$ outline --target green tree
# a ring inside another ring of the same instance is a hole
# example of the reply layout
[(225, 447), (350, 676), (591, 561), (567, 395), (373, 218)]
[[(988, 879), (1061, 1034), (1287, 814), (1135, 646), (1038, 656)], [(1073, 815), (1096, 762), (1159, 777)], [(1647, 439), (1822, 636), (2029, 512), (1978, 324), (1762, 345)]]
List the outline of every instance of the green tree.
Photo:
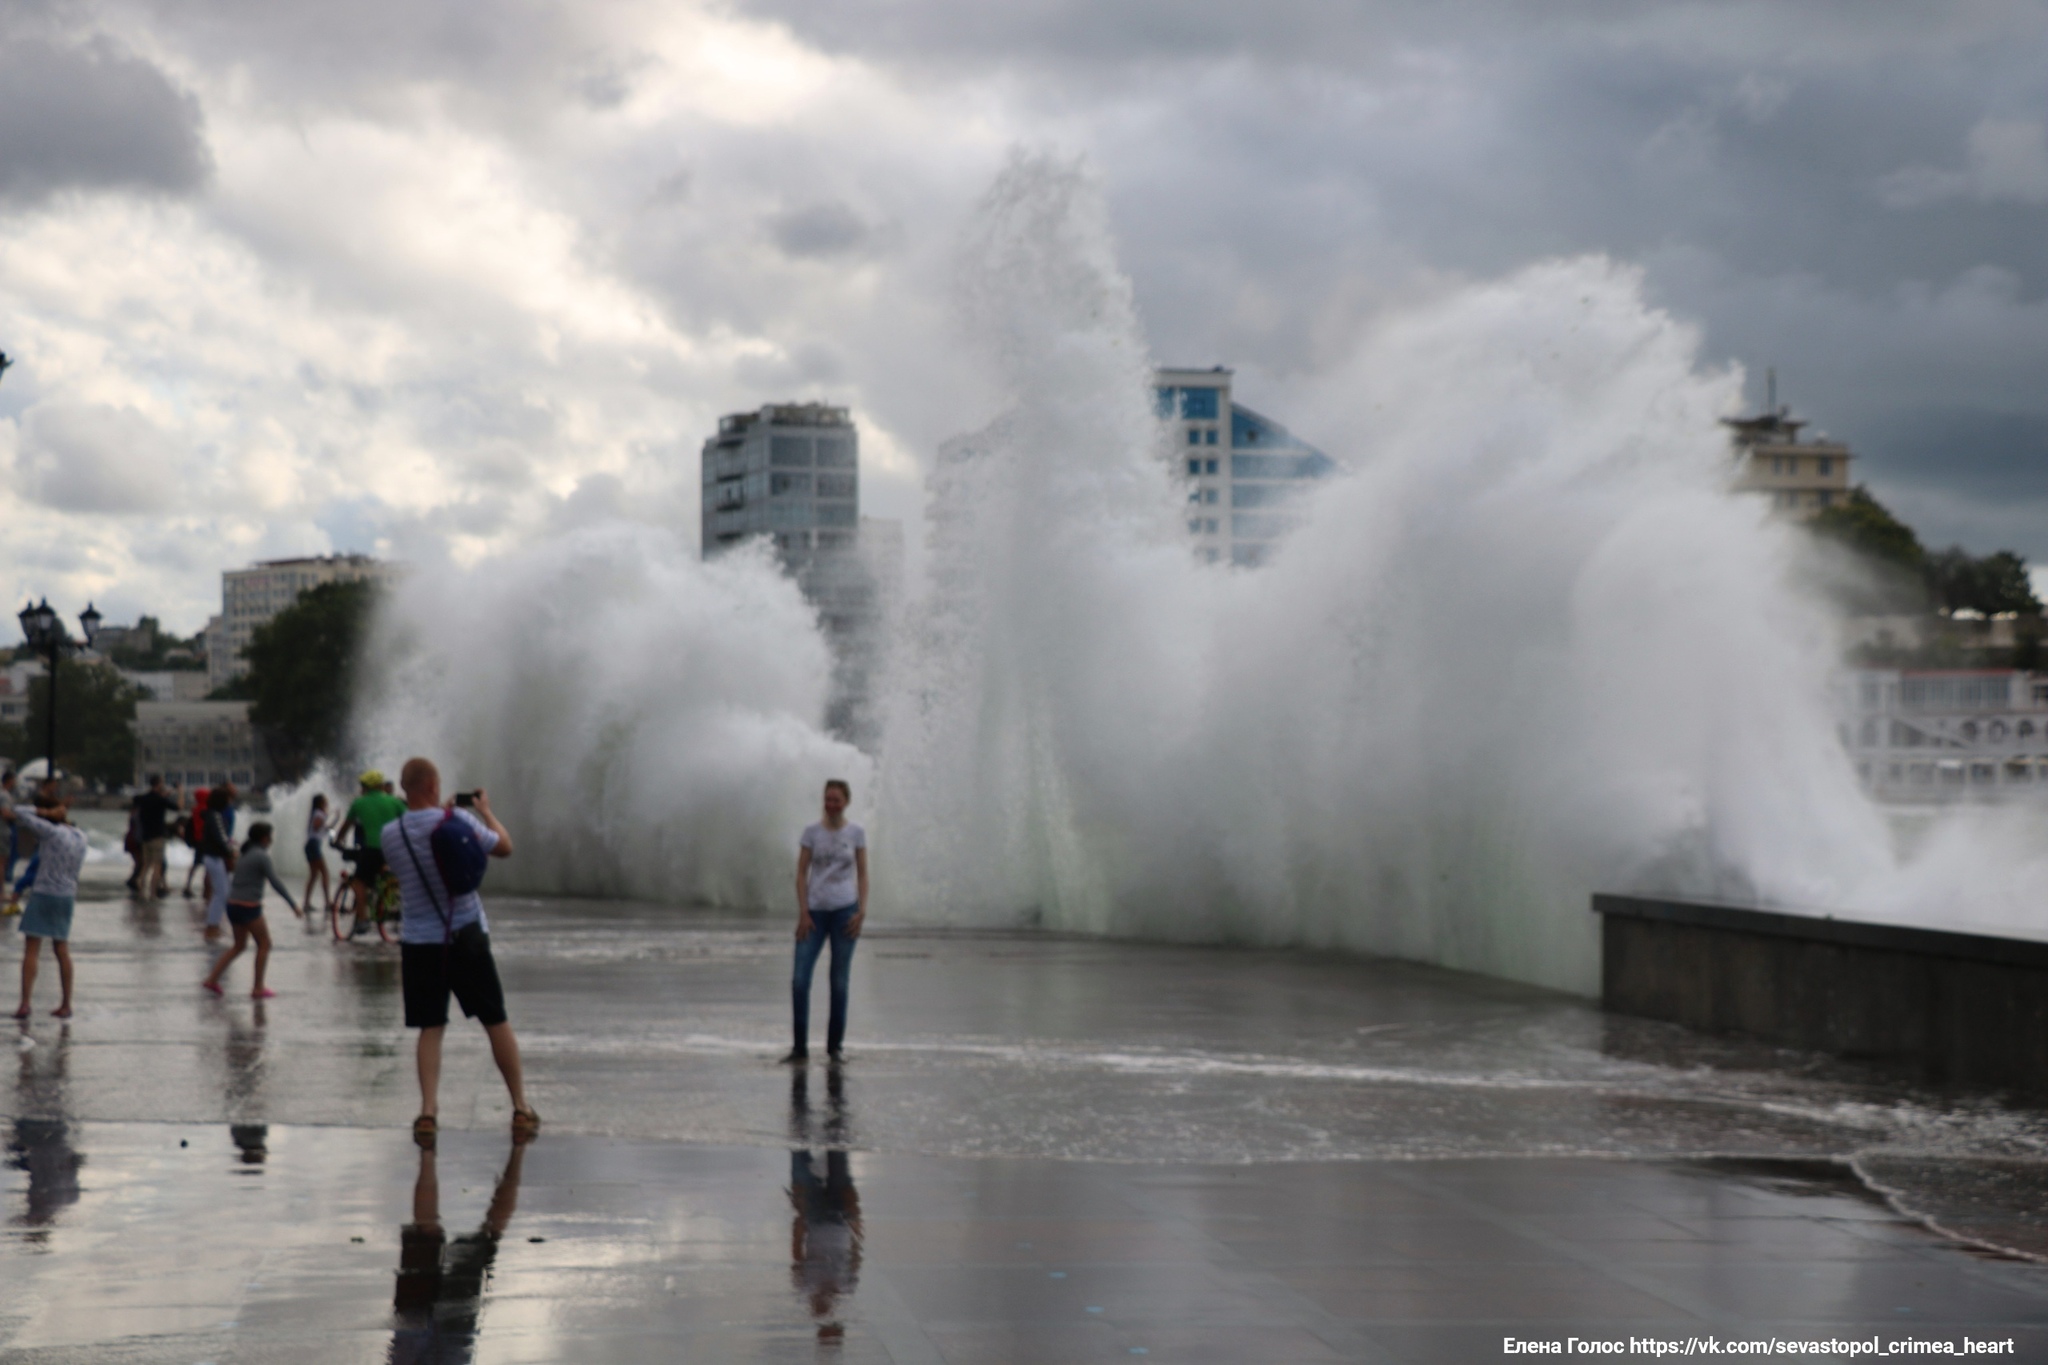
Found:
[(242, 689), (253, 702), (250, 720), (261, 729), (280, 779), (297, 780), (321, 757), (343, 757), (360, 653), (376, 596), (375, 585), (365, 582), (325, 583), (302, 592), (295, 603), (255, 630), (244, 655), (250, 667)]
[[(101, 661), (85, 662), (68, 658), (60, 660), (57, 670), (56, 737), (57, 766), (94, 782), (110, 785), (125, 784), (133, 780), (135, 757), (134, 719), (140, 691), (124, 681), (113, 667)], [(23, 728), (27, 752), (17, 756), (24, 760), (43, 757), (48, 735), (49, 677), (39, 676), (31, 679), (28, 713)]]
[(1958, 545), (1928, 556), (1925, 574), (1931, 598), (1938, 609), (1951, 613), (1958, 610), (1975, 610), (1987, 616), (2008, 612), (2039, 616), (2044, 608), (2031, 589), (2025, 559), (2011, 551), (2001, 551), (1977, 559)]
[(1925, 562), (1926, 554), (1913, 528), (1900, 521), (1870, 494), (1867, 487), (1858, 485), (1842, 501), (1821, 510), (1808, 524), (1816, 533), (1839, 542), (1873, 560), (1894, 565), (1918, 573)]
[(1823, 509), (1807, 523), (1815, 535), (1845, 547), (1865, 571), (1867, 582), (1835, 586), (1849, 610), (1873, 614), (1922, 612), (1928, 607), (1927, 556), (1914, 530), (1899, 520), (1860, 485), (1841, 502)]

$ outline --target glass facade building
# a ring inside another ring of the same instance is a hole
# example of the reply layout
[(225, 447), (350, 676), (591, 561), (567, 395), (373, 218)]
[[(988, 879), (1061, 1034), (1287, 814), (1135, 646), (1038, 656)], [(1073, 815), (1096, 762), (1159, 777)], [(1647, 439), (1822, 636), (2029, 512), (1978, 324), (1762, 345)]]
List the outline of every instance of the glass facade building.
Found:
[(778, 559), (815, 609), (834, 656), (833, 684), (825, 721), (835, 735), (864, 746), (879, 738), (871, 697), (886, 633), (883, 626), (902, 567), (901, 525), (860, 517), (858, 435), (847, 408), (813, 404), (769, 404), (754, 412), (726, 415), (702, 449), (701, 551), (707, 559), (758, 536), (771, 540)]
[(785, 564), (798, 568), (816, 551), (852, 548), (859, 523), (858, 434), (847, 409), (819, 404), (779, 404), (721, 418), (718, 432), (704, 443), (702, 457), (701, 544), (707, 558), (754, 535), (770, 535)]
[(1161, 369), (1154, 374), (1155, 413), (1166, 428), (1168, 452), (1187, 489), (1187, 527), (1202, 560), (1252, 567), (1265, 563), (1281, 539), (1299, 525), (1303, 514), (1296, 504), (1303, 491), (1336, 467), (1329, 458), (1266, 417), (1231, 400), (1232, 371), (1217, 367), (1205, 370)]

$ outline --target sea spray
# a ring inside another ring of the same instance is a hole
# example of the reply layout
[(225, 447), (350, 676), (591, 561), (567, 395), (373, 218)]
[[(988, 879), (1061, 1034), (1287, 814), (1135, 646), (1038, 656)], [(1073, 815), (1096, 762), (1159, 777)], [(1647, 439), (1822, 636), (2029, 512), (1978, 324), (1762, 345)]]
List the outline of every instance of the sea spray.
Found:
[(705, 563), (679, 534), (621, 522), (579, 530), (468, 569), (415, 574), (395, 590), (374, 631), (371, 652), (382, 685), (365, 705), (364, 746), (389, 766), (416, 752), (440, 761), (446, 793), (482, 785), (514, 836), (518, 854), (491, 874), (493, 886), (538, 892), (759, 906), (786, 903), (797, 832), (813, 815), (821, 782), (834, 775), (868, 787), (869, 761), (822, 731), (830, 662), (812, 610), (758, 546)]
[(782, 905), (792, 844), (825, 775), (849, 776), (874, 839), (878, 915), (886, 921), (1051, 927), (1199, 941), (1336, 946), (1418, 958), (1586, 991), (1597, 983), (1590, 891), (1627, 888), (1838, 906), (1894, 874), (1886, 832), (1836, 740), (1826, 691), (1837, 642), (1819, 599), (1794, 589), (1801, 532), (1726, 490), (1729, 457), (1715, 420), (1737, 403), (1739, 376), (1700, 366), (1694, 330), (1645, 303), (1637, 274), (1600, 258), (1548, 262), (1381, 317), (1289, 416), (1344, 467), (1301, 505), (1308, 519), (1268, 568), (1198, 564), (1179, 521), (1185, 498), (1150, 411), (1150, 362), (1097, 188), (1080, 166), (1019, 156), (988, 193), (963, 239), (957, 282), (961, 331), (1004, 398), (984, 429), (951, 445), (933, 463), (928, 586), (892, 651), (875, 762), (821, 733), (830, 662), (810, 610), (761, 551), (701, 564), (680, 536), (644, 527), (594, 527), (462, 570), (419, 574), (395, 593), (376, 635), (386, 686), (365, 710), (364, 735), (383, 762), (421, 751), (443, 758), (450, 786), (488, 785), (521, 844), (498, 884), (557, 892)]
[(1638, 276), (1601, 259), (1550, 262), (1382, 319), (1307, 405), (1305, 424), (1349, 470), (1314, 494), (1306, 524), (1271, 567), (1250, 572), (1195, 562), (1173, 518), (1182, 499), (1151, 424), (1137, 324), (1092, 185), (1077, 168), (1029, 157), (1015, 162), (983, 203), (964, 250), (961, 317), (1009, 405), (990, 427), (949, 450), (934, 478), (933, 592), (902, 660), (884, 753), (885, 886), (918, 915), (1196, 940), (1334, 945), (1388, 952), (1587, 990), (1596, 984), (1591, 889), (1654, 884), (1664, 891), (1826, 899), (1887, 855), (1885, 835), (1834, 739), (1825, 684), (1834, 644), (1825, 614), (1786, 587), (1797, 532), (1726, 492), (1727, 452), (1715, 419), (1735, 405), (1738, 376), (1700, 369), (1693, 330), (1643, 303)]

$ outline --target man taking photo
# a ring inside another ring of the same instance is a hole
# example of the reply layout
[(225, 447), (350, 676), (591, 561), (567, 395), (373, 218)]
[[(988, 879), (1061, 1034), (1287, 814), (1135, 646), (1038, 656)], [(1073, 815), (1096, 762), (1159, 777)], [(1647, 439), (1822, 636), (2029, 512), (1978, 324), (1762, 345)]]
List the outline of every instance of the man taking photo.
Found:
[(464, 822), (466, 829), (453, 832), (471, 839), (492, 859), (511, 856), (511, 836), (493, 814), (484, 791), (467, 794), (466, 804), (442, 804), (439, 770), (429, 759), (414, 757), (400, 771), (407, 812), (383, 827), (384, 864), (399, 885), (401, 908), (401, 970), (406, 1026), (420, 1030), (416, 1056), (422, 1104), (414, 1126), (414, 1139), (424, 1147), (435, 1142), (438, 1128), (438, 1086), (450, 995), (483, 1026), (512, 1103), (514, 1136), (532, 1135), (541, 1121), (524, 1096), (520, 1052), (509, 1022), (489, 939), (488, 922), (477, 890), (451, 891), (435, 849), (436, 836), (445, 822)]

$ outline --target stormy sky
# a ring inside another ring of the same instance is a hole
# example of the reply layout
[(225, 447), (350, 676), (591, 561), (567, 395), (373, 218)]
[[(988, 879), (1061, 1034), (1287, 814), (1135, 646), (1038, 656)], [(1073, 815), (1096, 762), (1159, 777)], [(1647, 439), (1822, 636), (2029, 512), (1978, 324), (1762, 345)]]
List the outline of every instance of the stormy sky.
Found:
[[(1557, 253), (1607, 252), (1643, 267), (1652, 299), (1701, 326), (1707, 362), (1778, 367), (1782, 399), (1861, 455), (1861, 476), (1935, 543), (2048, 552), (2048, 5), (2024, 3), (1576, 3), (1151, 0), (576, 0), (362, 0), (346, 7), (291, 0), (12, 0), (0, 9), (0, 346), (19, 361), (0, 383), (0, 590), (195, 629), (218, 604), (218, 570), (262, 557), (351, 549), (468, 562), (562, 526), (619, 514), (695, 529), (696, 446), (718, 414), (789, 396), (851, 403), (862, 422), (869, 512), (916, 517), (923, 460), (936, 443), (989, 414), (946, 321), (950, 246), (969, 207), (1015, 146), (1083, 155), (1101, 179), (1154, 351), (1162, 361), (1235, 366), (1244, 399), (1279, 416), (1343, 357), (1374, 311)], [(1304, 432), (1336, 451), (1342, 432)]]

